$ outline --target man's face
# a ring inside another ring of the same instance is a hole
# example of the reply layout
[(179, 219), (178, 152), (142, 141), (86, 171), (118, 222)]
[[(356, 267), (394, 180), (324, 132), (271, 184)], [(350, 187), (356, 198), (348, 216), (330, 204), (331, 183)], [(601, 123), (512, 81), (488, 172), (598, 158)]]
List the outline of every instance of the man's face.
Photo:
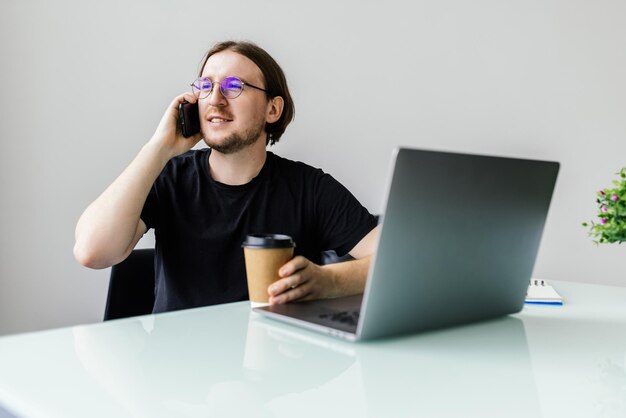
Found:
[(268, 101), (264, 92), (246, 86), (240, 96), (233, 99), (226, 99), (221, 93), (219, 84), (225, 77), (236, 76), (245, 82), (262, 88), (266, 87), (260, 70), (253, 61), (244, 56), (232, 51), (227, 50), (212, 55), (207, 61), (202, 72), (202, 77), (207, 77), (215, 84), (211, 93), (208, 97), (199, 100), (199, 108), (201, 129), (206, 144), (213, 149), (224, 154), (234, 153), (254, 143), (258, 140), (265, 140), (266, 135), (264, 131), (268, 109)]

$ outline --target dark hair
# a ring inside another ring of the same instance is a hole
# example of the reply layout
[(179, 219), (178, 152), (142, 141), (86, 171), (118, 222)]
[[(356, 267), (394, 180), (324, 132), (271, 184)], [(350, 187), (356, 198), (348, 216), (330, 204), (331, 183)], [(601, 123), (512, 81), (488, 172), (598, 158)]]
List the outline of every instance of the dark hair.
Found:
[(266, 124), (265, 129), (268, 135), (267, 142), (271, 145), (278, 141), (295, 115), (295, 107), (289, 91), (284, 73), (278, 64), (265, 50), (253, 43), (242, 41), (225, 41), (216, 44), (208, 50), (203, 59), (200, 67), (199, 76), (201, 76), (206, 63), (211, 56), (222, 51), (229, 50), (237, 53), (246, 57), (255, 63), (261, 71), (265, 80), (266, 96), (270, 99), (279, 96), (283, 98), (284, 102), (284, 107), (281, 116), (278, 121)]

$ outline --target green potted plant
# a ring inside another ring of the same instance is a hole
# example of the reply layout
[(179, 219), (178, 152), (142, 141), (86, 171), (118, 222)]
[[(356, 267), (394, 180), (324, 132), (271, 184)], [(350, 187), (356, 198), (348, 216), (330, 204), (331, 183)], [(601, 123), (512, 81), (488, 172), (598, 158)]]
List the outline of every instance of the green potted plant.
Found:
[(592, 221), (583, 223), (584, 227), (589, 228), (589, 234), (594, 240), (595, 244), (606, 243), (621, 243), (626, 241), (626, 166), (618, 172), (620, 179), (613, 181), (614, 188), (606, 188), (597, 192), (598, 216), (599, 220), (596, 222)]

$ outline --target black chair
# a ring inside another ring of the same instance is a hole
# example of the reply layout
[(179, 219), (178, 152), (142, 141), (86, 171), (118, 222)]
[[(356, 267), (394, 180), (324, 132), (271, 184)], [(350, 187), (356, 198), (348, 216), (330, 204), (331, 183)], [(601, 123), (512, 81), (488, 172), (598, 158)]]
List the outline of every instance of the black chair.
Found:
[(109, 287), (105, 309), (104, 320), (116, 319), (148, 314), (152, 313), (155, 299), (154, 249), (134, 249), (125, 260), (111, 268)]

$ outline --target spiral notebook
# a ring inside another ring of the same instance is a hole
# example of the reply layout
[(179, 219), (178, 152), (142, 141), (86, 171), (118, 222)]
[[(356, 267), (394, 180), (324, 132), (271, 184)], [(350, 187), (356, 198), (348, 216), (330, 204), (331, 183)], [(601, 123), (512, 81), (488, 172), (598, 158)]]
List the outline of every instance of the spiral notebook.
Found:
[(533, 278), (530, 282), (525, 300), (525, 304), (557, 305), (563, 305), (563, 299), (552, 286), (547, 283), (547, 281)]

